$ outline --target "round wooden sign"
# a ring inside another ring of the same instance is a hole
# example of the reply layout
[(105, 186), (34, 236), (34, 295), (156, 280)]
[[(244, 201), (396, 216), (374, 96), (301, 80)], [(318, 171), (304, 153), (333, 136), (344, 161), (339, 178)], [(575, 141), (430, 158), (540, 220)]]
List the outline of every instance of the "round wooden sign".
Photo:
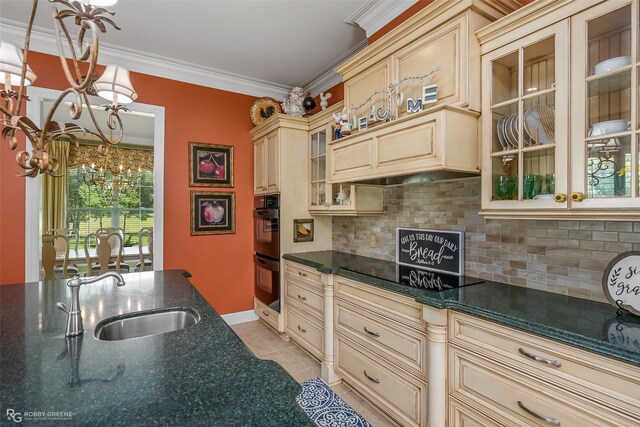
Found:
[(640, 251), (631, 251), (619, 255), (610, 262), (605, 270), (603, 278), (603, 290), (606, 297), (611, 303), (624, 309), (636, 315), (640, 316)]

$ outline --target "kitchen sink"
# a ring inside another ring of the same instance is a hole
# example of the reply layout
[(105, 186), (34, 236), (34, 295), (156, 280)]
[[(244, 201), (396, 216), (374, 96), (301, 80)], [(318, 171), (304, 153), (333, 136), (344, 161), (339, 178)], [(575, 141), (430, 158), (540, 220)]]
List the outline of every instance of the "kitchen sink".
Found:
[(200, 316), (197, 311), (191, 308), (168, 308), (166, 309), (141, 311), (108, 318), (101, 321), (97, 324), (94, 331), (94, 335), (96, 339), (106, 341), (115, 341), (166, 333), (183, 329), (196, 324), (200, 321)]

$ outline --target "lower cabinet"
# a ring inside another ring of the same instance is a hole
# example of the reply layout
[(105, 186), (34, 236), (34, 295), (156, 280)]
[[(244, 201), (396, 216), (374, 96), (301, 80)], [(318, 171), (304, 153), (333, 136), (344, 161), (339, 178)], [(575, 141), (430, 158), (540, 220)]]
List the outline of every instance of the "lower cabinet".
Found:
[(335, 351), (336, 369), (345, 381), (395, 421), (404, 426), (427, 426), (427, 339), (425, 327), (421, 320), (422, 306), (410, 298), (338, 276), (335, 280)]
[(375, 405), (401, 425), (412, 426), (426, 426), (427, 397), (427, 383), (416, 378), (396, 367), (377, 355), (344, 336), (336, 334), (336, 361), (337, 369), (347, 383), (366, 397)]
[(324, 297), (325, 287), (323, 283), (323, 275), (313, 268), (286, 260), (284, 264), (284, 304), (283, 311), (285, 315), (285, 333), (312, 355), (321, 361), (324, 359), (325, 347), (324, 325), (325, 317)]
[(259, 317), (261, 319), (277, 331), (280, 330), (279, 325), (280, 321), (279, 317), (280, 317), (279, 313), (264, 304), (256, 298), (254, 298), (254, 309), (256, 313)]
[(545, 426), (640, 426), (640, 369), (611, 359), (471, 316), (451, 311), (449, 318), (450, 347), (449, 352), (449, 373), (450, 413), (454, 420), (465, 419), (454, 413), (461, 410), (455, 408), (460, 402), (491, 419), (498, 425)]

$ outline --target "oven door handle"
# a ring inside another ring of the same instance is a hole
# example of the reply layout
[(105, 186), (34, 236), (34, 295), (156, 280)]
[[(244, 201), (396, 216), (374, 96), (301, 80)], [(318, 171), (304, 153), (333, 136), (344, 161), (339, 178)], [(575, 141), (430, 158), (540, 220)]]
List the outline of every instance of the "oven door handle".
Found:
[(279, 217), (279, 211), (275, 209), (258, 209), (254, 211), (254, 218), (273, 219), (278, 219)]
[(257, 255), (254, 255), (254, 263), (263, 267), (271, 271), (279, 272), (279, 262), (263, 258)]

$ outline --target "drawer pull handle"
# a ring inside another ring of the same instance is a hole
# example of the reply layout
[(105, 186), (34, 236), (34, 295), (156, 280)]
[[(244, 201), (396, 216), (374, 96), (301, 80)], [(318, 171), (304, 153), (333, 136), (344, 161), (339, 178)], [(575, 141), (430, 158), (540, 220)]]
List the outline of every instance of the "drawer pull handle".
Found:
[(300, 300), (305, 301), (307, 300), (307, 298), (298, 294), (297, 296)]
[(548, 424), (555, 426), (560, 426), (561, 424), (560, 420), (556, 418), (550, 418), (543, 416), (540, 415), (532, 411), (526, 407), (525, 406), (521, 401), (516, 402), (520, 408), (530, 415), (538, 419), (543, 421)]
[(304, 329), (299, 325), (297, 327), (299, 331), (303, 332), (304, 333), (308, 332), (306, 331), (308, 330)]
[(375, 336), (376, 337), (380, 337), (380, 333), (378, 332), (373, 332), (367, 329), (366, 325), (364, 328), (364, 331), (371, 335)]
[(366, 370), (364, 370), (364, 374), (366, 378), (375, 383), (379, 384), (380, 382), (380, 380), (375, 378), (373, 378), (368, 375)]
[(263, 310), (263, 314), (268, 317), (269, 315), (269, 313), (265, 310)]
[(538, 356), (529, 353), (522, 348), (519, 348), (519, 353), (535, 361), (557, 368), (561, 367), (561, 363), (559, 361), (548, 359)]
[(299, 271), (298, 273), (300, 276), (307, 277), (307, 274)]

